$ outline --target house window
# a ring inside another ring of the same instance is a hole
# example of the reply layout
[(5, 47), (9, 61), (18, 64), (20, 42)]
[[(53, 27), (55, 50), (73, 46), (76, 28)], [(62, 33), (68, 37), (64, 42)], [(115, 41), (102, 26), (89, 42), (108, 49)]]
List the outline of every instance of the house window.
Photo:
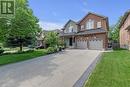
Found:
[(81, 25), (81, 30), (84, 30), (84, 25)]
[(101, 22), (97, 22), (97, 28), (101, 28), (102, 26), (101, 27)]
[(73, 26), (70, 26), (69, 29), (69, 33), (72, 33), (73, 31)]
[(89, 19), (86, 24), (86, 29), (94, 29), (94, 20), (90, 19)]
[(63, 33), (67, 33), (67, 29), (63, 31), (65, 32)]

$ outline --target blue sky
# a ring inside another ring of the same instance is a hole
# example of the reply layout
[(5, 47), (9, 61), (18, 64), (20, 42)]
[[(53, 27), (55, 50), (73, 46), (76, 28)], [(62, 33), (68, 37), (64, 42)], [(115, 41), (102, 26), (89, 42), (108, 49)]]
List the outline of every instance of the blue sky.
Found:
[(124, 14), (129, 8), (130, 10), (130, 0), (29, 0), (29, 4), (32, 9), (33, 9), (35, 16), (37, 16), (39, 18), (41, 27), (42, 27), (47, 30), (51, 30), (56, 28), (60, 28), (70, 19), (74, 19), (72, 20), (78, 21), (84, 17), (87, 13), (88, 12), (92, 12), (103, 15), (109, 17), (109, 24), (112, 25), (116, 23), (120, 16)]

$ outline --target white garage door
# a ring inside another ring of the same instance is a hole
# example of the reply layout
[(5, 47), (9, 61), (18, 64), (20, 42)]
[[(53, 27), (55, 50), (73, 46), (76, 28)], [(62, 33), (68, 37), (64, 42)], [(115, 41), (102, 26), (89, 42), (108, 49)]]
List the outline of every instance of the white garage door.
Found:
[(103, 48), (103, 40), (90, 40), (89, 43), (89, 49), (94, 50), (102, 50)]
[(83, 49), (87, 49), (87, 41), (77, 41), (77, 48)]

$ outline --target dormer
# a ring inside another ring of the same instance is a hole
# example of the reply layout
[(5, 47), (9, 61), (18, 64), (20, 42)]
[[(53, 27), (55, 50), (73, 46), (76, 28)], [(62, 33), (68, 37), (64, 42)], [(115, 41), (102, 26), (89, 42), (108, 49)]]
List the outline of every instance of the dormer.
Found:
[(64, 33), (77, 33), (78, 32), (78, 28), (77, 23), (71, 20), (69, 20), (64, 27)]

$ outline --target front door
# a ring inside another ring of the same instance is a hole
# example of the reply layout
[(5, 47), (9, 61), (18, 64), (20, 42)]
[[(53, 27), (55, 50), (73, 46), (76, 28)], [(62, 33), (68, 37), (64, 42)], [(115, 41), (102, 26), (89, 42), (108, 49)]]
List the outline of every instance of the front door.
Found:
[(72, 46), (73, 44), (73, 39), (71, 37), (69, 40), (69, 45)]

